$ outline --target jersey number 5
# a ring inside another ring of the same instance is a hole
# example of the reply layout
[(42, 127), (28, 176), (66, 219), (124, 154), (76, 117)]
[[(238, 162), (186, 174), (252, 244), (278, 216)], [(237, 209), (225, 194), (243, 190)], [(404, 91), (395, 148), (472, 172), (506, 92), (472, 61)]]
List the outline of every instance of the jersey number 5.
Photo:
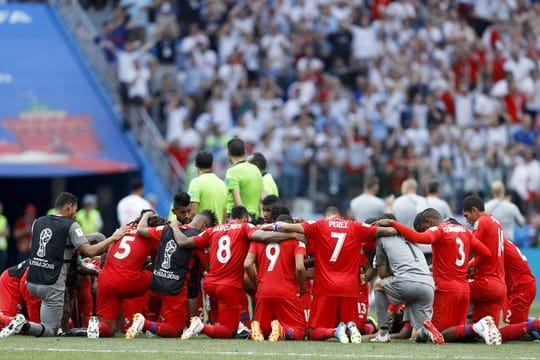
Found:
[(119, 246), (119, 250), (115, 252), (113, 256), (117, 259), (121, 260), (124, 259), (128, 257), (131, 251), (131, 247), (129, 243), (129, 242), (133, 242), (136, 238), (133, 236), (124, 236), (120, 242)]

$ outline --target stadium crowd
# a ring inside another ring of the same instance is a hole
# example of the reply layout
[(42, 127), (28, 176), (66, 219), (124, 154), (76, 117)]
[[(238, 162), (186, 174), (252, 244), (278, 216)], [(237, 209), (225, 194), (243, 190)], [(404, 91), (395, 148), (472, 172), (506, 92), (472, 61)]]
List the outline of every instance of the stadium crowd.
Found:
[(455, 213), (464, 195), (475, 193), (483, 197), (490, 193), (490, 183), (502, 180), (525, 216), (535, 216), (540, 180), (538, 133), (540, 102), (539, 52), (540, 27), (534, 20), (540, 13), (539, 1), (440, 1), (384, 0), (362, 1), (345, 0), (217, 1), (186, 2), (122, 0), (109, 5), (114, 9), (113, 16), (103, 23), (103, 32), (96, 41), (102, 45), (112, 68), (116, 68), (125, 101), (147, 107), (167, 140), (163, 147), (188, 168), (196, 151), (205, 147), (214, 153), (217, 175), (223, 176), (227, 168), (225, 143), (236, 136), (245, 140), (250, 150), (266, 154), (269, 172), (275, 176), (285, 199), (306, 196), (309, 188), (300, 184), (315, 183), (318, 211), (334, 199), (342, 199), (341, 206), (362, 188), (363, 179), (373, 175), (380, 179), (382, 195), (398, 193), (403, 179), (414, 177), (423, 188), (432, 177), (438, 177), (443, 195)]

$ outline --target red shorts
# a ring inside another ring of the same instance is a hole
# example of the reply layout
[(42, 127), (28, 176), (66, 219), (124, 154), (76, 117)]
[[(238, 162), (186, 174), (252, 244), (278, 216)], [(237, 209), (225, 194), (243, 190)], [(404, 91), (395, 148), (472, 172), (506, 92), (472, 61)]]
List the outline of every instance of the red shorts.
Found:
[(9, 276), (8, 271), (3, 271), (0, 277), (0, 310), (4, 315), (12, 317), (20, 313), (23, 305), (23, 300), (22, 295), (20, 291), (20, 286), (21, 278)]
[(508, 296), (505, 302), (503, 310), (504, 322), (508, 324), (515, 324), (527, 321), (530, 312), (529, 311), (531, 306), (535, 299), (536, 293), (536, 282), (530, 282), (532, 283), (514, 289), (513, 293)]
[(203, 286), (205, 293), (209, 295), (212, 300), (212, 315), (214, 323), (218, 323), (224, 326), (233, 333), (236, 333), (239, 324), (242, 304), (247, 295), (242, 289), (232, 286), (209, 283), (205, 281)]
[(150, 312), (156, 314), (156, 321), (161, 322), (178, 327), (180, 330), (187, 326), (189, 318), (188, 313), (188, 305), (187, 286), (184, 285), (179, 294), (173, 295), (160, 294), (150, 290), (150, 301), (149, 306)]
[(133, 276), (122, 281), (117, 281), (116, 283), (108, 282), (106, 277), (102, 277), (103, 273), (98, 276), (97, 297), (97, 313), (101, 320), (112, 321), (116, 320), (123, 300), (134, 299), (132, 302), (126, 302), (127, 308), (124, 307), (126, 317), (130, 316), (126, 312), (131, 312), (138, 308), (142, 311), (147, 304), (140, 305), (145, 297), (143, 295), (147, 293), (152, 275), (151, 271), (142, 271)]
[(435, 291), (432, 322), (439, 331), (442, 331), (453, 326), (464, 325), (466, 324), (470, 294), (461, 292), (447, 292)]
[[(259, 321), (262, 332), (267, 337), (271, 331), (271, 321), (277, 319), (285, 330), (286, 332), (294, 333), (296, 339), (303, 339), (306, 328), (306, 323), (302, 301), (297, 298), (258, 298), (256, 302), (254, 317), (254, 320)], [(289, 329), (293, 331), (286, 331)]]
[(482, 278), (480, 279), (476, 279), (470, 283), (470, 300), (474, 305), (472, 322), (476, 322), (482, 318), (489, 315), (492, 316), (497, 326), (499, 325), (500, 318), (503, 306), (506, 296), (506, 288), (505, 283), (493, 278)]
[(31, 294), (26, 287), (26, 283), (28, 274), (28, 270), (26, 270), (21, 278), (20, 287), (20, 292), (25, 304), (26, 304), (26, 308), (27, 320), (36, 323), (40, 323), (40, 314), (42, 299), (36, 296)]
[(342, 297), (320, 296), (314, 295), (312, 305), (308, 326), (309, 329), (318, 328), (335, 328), (339, 322), (347, 322), (352, 321), (357, 322), (359, 317), (358, 308), (358, 297)]
[(362, 291), (359, 293), (357, 305), (358, 316), (358, 320), (356, 322), (358, 328), (362, 330), (363, 329), (367, 319), (369, 306), (369, 295), (368, 290), (367, 288), (368, 291)]

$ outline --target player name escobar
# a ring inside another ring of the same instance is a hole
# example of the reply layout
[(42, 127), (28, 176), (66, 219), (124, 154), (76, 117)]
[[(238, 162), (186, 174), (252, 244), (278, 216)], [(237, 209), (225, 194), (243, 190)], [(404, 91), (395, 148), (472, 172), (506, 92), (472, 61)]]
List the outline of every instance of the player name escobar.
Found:
[(49, 264), (47, 260), (38, 259), (34, 258), (30, 260), (29, 263), (31, 266), (35, 266), (52, 270), (55, 269), (55, 265), (51, 263), (50, 262)]
[(169, 271), (161, 270), (154, 270), (154, 275), (160, 277), (167, 279), (178, 280), (180, 280), (180, 276)]

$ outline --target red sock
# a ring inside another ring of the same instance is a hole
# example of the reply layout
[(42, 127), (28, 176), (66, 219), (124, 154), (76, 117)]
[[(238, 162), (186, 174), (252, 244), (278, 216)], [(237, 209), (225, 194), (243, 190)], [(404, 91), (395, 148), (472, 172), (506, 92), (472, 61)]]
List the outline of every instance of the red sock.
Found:
[(113, 333), (111, 328), (106, 322), (100, 321), (99, 326), (99, 337), (102, 338), (108, 337), (112, 337)]
[(4, 328), (5, 327), (11, 322), (12, 317), (7, 316), (0, 313), (0, 328)]
[(286, 338), (292, 340), (304, 340), (305, 334), (305, 329), (302, 327), (290, 327), (285, 329)]
[(524, 323), (515, 324), (511, 324), (499, 329), (501, 334), (502, 338), (503, 341), (507, 341), (514, 340), (518, 338), (527, 333), (528, 333), (528, 322), (524, 322)]
[(175, 338), (180, 336), (182, 331), (180, 327), (161, 322), (154, 322), (147, 320), (145, 320), (143, 329), (148, 330), (157, 335), (161, 337), (168, 338)]
[(369, 335), (374, 333), (375, 329), (373, 325), (369, 324), (365, 324), (362, 330), (364, 330), (361, 332), (365, 335)]
[(539, 318), (535, 318), (533, 319), (528, 321), (527, 323), (528, 327), (528, 331), (535, 331), (539, 330), (540, 326), (540, 322)]
[(334, 337), (335, 333), (335, 329), (331, 328), (313, 328), (315, 329), (311, 329), (309, 336), (310, 340), (325, 340)]
[(216, 338), (225, 339), (232, 338), (232, 334), (231, 330), (224, 326), (219, 324), (215, 324), (213, 325), (204, 325), (203, 329), (201, 332), (208, 336), (212, 338)]
[[(455, 337), (458, 339), (465, 339), (467, 336), (467, 332), (466, 327), (471, 325), (460, 325), (455, 327)], [(473, 334), (477, 334), (473, 331), (472, 332)], [(472, 326), (471, 329), (469, 330), (472, 330)]]

